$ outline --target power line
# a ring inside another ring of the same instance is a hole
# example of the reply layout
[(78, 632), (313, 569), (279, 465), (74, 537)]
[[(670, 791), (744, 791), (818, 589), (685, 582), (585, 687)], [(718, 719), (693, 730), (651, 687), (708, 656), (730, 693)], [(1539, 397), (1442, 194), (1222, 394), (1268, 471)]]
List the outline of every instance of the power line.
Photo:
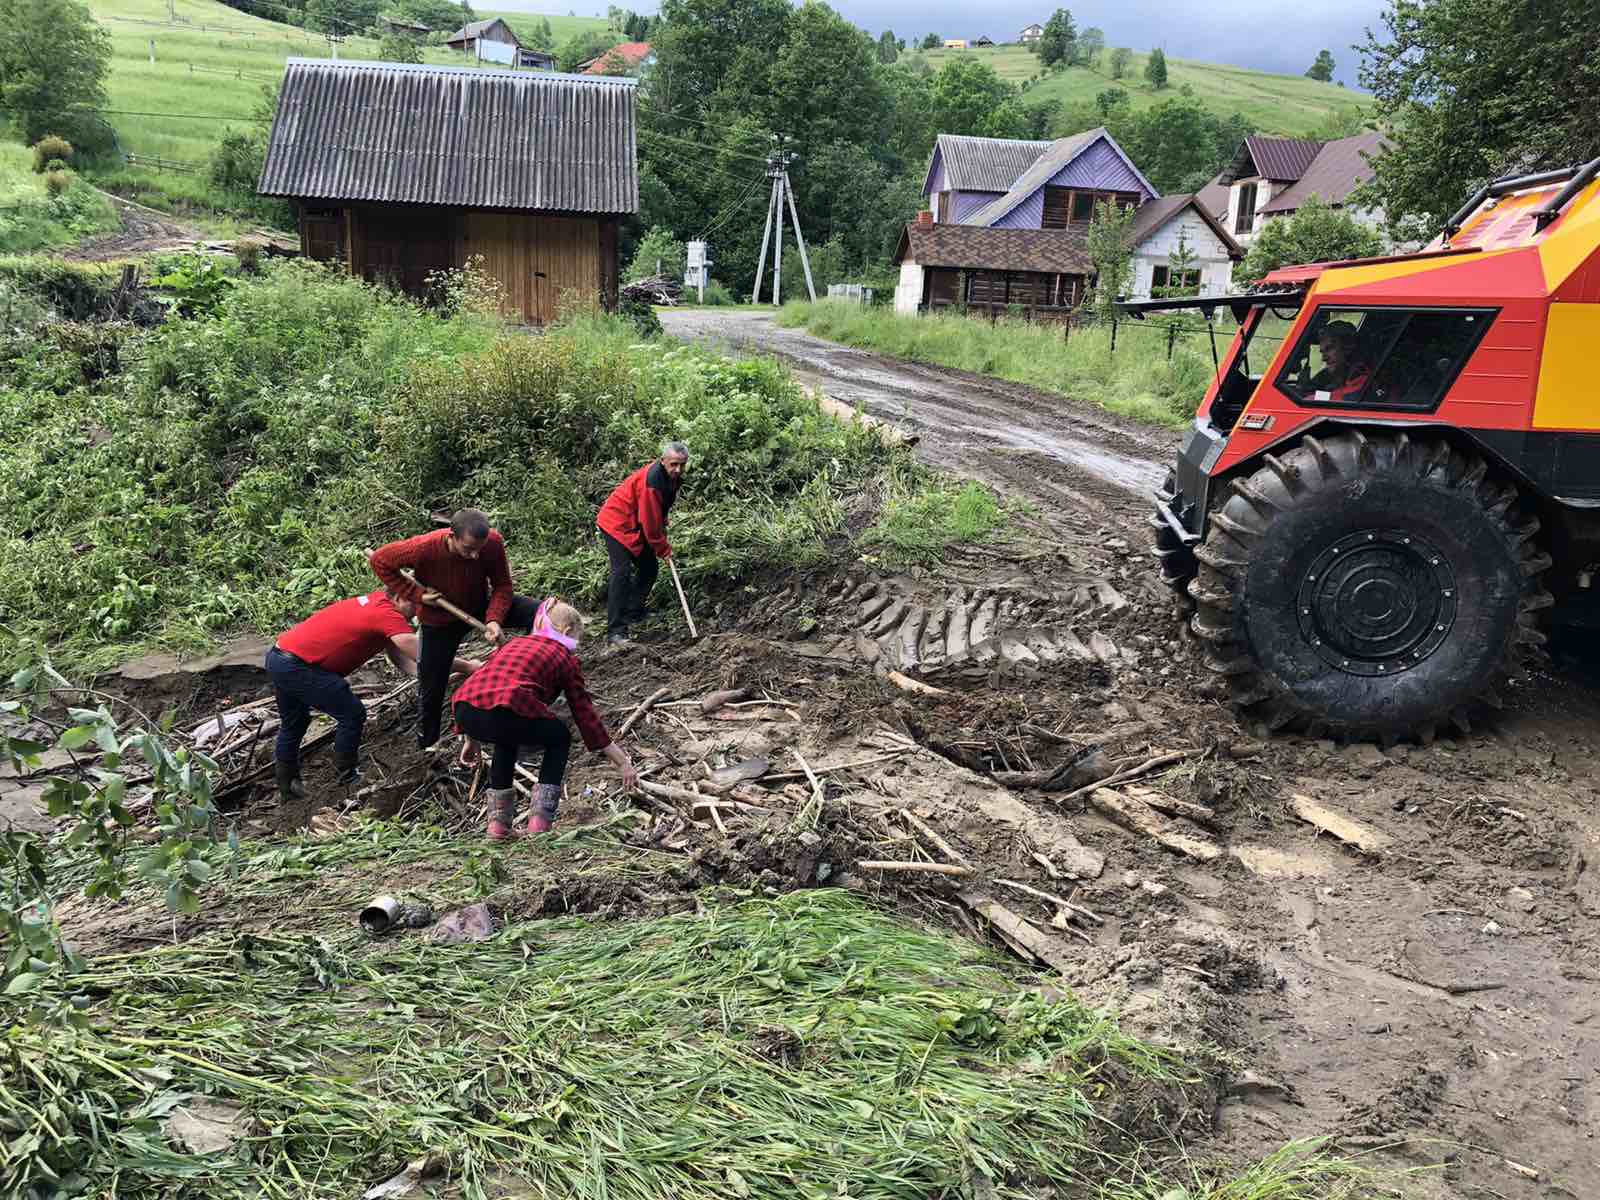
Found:
[(637, 129), (638, 135), (661, 139), (682, 145), (710, 155), (726, 155), (766, 163), (766, 156), (757, 155), (710, 146), (673, 135), (665, 134), (643, 128)]
[(701, 233), (699, 240), (709, 240), (710, 235), (727, 223), (738, 210), (757, 189), (765, 177), (763, 173), (753, 177), (743, 193), (712, 218)]

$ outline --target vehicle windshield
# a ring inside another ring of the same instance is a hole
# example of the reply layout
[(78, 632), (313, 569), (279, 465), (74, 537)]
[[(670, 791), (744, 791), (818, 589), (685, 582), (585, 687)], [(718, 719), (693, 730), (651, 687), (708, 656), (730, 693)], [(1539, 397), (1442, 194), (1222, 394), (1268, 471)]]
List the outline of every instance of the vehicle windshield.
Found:
[(1226, 372), (1219, 380), (1210, 415), (1212, 424), (1223, 431), (1230, 430), (1251, 397), (1297, 316), (1297, 310), (1259, 306), (1251, 309), (1239, 326), (1237, 350), (1228, 362)]

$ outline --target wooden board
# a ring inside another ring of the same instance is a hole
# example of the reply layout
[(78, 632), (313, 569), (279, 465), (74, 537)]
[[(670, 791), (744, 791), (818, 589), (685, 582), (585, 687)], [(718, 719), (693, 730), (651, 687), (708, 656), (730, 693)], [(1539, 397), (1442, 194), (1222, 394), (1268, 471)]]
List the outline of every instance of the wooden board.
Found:
[(556, 319), (563, 294), (571, 291), (588, 300), (599, 299), (604, 281), (604, 257), (599, 219), (588, 217), (567, 217), (538, 214), (481, 212), (466, 213), (462, 246), (463, 261), (481, 257), (483, 268), (506, 287), (507, 314), (531, 324), (544, 324)]
[(1290, 797), (1290, 807), (1298, 817), (1337, 838), (1367, 853), (1375, 853), (1392, 843), (1389, 835), (1326, 807), (1307, 796), (1296, 794)]

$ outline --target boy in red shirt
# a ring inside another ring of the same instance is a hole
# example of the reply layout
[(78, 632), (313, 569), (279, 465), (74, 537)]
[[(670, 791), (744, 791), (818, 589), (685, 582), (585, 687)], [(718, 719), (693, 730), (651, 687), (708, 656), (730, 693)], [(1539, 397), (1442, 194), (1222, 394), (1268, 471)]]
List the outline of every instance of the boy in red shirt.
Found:
[[(415, 606), (382, 590), (331, 604), (283, 633), (266, 655), (264, 665), (272, 679), (281, 724), (275, 748), (275, 776), (281, 799), (305, 795), (299, 780), (299, 750), (314, 710), (333, 716), (337, 723), (334, 746), (335, 764), (341, 784), (359, 780), (358, 751), (367, 711), (345, 678), (380, 651), (386, 651), (397, 667), (414, 674), (419, 640), (410, 625)], [(469, 675), (478, 664), (457, 658), (454, 669)]]
[(608, 616), (608, 642), (625, 643), (629, 624), (646, 616), (648, 596), (658, 574), (658, 558), (671, 558), (672, 550), (665, 533), (668, 515), (677, 495), (688, 459), (687, 447), (678, 441), (664, 444), (660, 459), (635, 471), (613, 490), (598, 512), (596, 523), (609, 560)]

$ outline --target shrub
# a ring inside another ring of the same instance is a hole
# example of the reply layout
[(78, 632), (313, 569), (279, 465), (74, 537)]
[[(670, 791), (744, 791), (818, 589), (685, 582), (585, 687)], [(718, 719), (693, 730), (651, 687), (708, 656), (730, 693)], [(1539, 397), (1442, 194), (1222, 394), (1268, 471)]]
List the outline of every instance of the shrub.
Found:
[(632, 324), (642, 336), (649, 338), (663, 334), (663, 328), (654, 308), (648, 301), (634, 297), (623, 296), (619, 300), (618, 315)]
[(41, 138), (33, 145), (33, 160), (35, 173), (42, 174), (53, 167), (56, 159), (68, 164), (72, 161), (74, 150), (72, 143), (57, 135), (52, 134)]
[(267, 138), (260, 129), (225, 132), (208, 158), (207, 177), (213, 186), (231, 192), (253, 195), (264, 163)]
[(260, 269), (262, 247), (261, 243), (246, 239), (238, 239), (230, 248), (238, 263), (240, 272), (244, 274), (256, 274)]
[(63, 171), (70, 169), (70, 164), (66, 161), (59, 158), (50, 160), (46, 167), (46, 172)]
[(44, 180), (47, 193), (54, 198), (63, 196), (72, 185), (74, 178), (71, 172), (64, 170), (52, 170), (45, 175)]
[(708, 305), (725, 306), (738, 304), (738, 300), (724, 284), (714, 279), (708, 282), (705, 288), (704, 303)]

